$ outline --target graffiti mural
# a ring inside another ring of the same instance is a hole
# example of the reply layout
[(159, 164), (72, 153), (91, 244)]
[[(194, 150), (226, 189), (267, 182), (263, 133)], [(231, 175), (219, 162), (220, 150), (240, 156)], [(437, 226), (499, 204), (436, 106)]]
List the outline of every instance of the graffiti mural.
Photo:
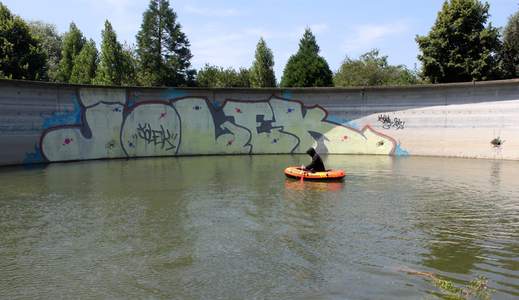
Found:
[(218, 105), (204, 98), (186, 96), (163, 100), (149, 101), (141, 100), (137, 103), (127, 100), (126, 90), (91, 89), (85, 88), (78, 91), (79, 107), (75, 116), (76, 124), (65, 123), (59, 124), (54, 123), (42, 134), (39, 148), (47, 161), (58, 161), (126, 157), (165, 156), (207, 154), (258, 154), (281, 153), (304, 153), (309, 146), (317, 147), (322, 153), (349, 154), (393, 154), (398, 146), (395, 140), (367, 126), (360, 130), (330, 121), (326, 110), (319, 106), (305, 106), (302, 102), (273, 96), (269, 100), (245, 101), (229, 99)]

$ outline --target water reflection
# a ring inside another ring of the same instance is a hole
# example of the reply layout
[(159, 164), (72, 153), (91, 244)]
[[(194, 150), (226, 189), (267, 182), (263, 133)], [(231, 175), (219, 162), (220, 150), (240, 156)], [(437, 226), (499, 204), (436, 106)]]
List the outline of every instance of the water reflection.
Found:
[(491, 185), (497, 188), (498, 188), (500, 184), (500, 180), (501, 166), (502, 162), (500, 161), (493, 161), (491, 164), (491, 174), (489, 182)]
[(289, 179), (285, 179), (285, 189), (292, 191), (310, 191), (330, 192), (334, 192), (341, 191), (345, 186), (344, 182), (315, 182), (309, 181), (303, 182), (299, 180)]
[(283, 169), (287, 166), (308, 163), (308, 156), (273, 156), (197, 157), (103, 161), (52, 165), (36, 169), (11, 168), (0, 172), (0, 289), (6, 298), (62, 297), (101, 298), (187, 298), (227, 299), (320, 297), (325, 298), (379, 298), (394, 299), (426, 297), (434, 288), (428, 282), (396, 271), (403, 268), (436, 273), (464, 284), (478, 274), (488, 276), (498, 298), (518, 296), (519, 210), (518, 163), (455, 159), (423, 158), (397, 158), (381, 156), (324, 156), (326, 167), (346, 169), (347, 175), (344, 182), (302, 182), (284, 178)]
[(517, 218), (511, 217), (518, 212), (518, 198), (513, 194), (517, 192), (516, 186), (502, 184), (501, 179), (516, 176), (517, 171), (510, 168), (500, 169), (506, 162), (461, 160), (449, 165), (449, 161), (438, 164), (433, 169), (430, 164), (439, 161), (432, 159), (413, 160), (412, 163), (401, 164), (399, 171), (409, 175), (421, 170), (420, 176), (409, 176), (405, 179), (416, 193), (413, 208), (416, 215), (421, 217), (416, 227), (429, 236), (424, 242), (428, 252), (423, 254), (423, 266), (456, 282), (465, 284), (479, 274), (492, 278), (499, 278), (497, 282), (490, 283), (500, 292), (518, 295), (514, 277), (502, 277), (503, 269), (513, 272), (514, 268), (504, 257), (517, 255), (517, 249), (510, 249), (514, 243), (509, 240), (519, 238), (519, 223)]

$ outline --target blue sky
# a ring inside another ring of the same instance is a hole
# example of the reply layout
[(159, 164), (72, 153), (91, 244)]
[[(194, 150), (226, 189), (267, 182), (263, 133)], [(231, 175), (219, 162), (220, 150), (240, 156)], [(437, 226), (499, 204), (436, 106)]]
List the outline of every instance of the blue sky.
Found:
[[(323, 56), (327, 59), (332, 71), (336, 71), (345, 56), (355, 57), (373, 48), (379, 48), (383, 54), (388, 55), (391, 64), (403, 64), (413, 69), (417, 61), (418, 50), (414, 39), (416, 34), (423, 35), (429, 31), (444, 0), (323, 0), (319, 1), (301, 0), (258, 0), (254, 1), (222, 0), (171, 0), (170, 4), (177, 13), (180, 22), (191, 43), (191, 50), (194, 56), (192, 63), (196, 69), (207, 63), (228, 67), (249, 67), (252, 62), (256, 43), (262, 35), (274, 54), (276, 75), (279, 81), (286, 61), (298, 49), (298, 42), (306, 26), (310, 27), (316, 36)], [(60, 32), (65, 32), (73, 20), (88, 38), (93, 38), (99, 46), (104, 19), (110, 20), (118, 34), (119, 40), (135, 44), (135, 36), (142, 21), (142, 14), (149, 4), (146, 0), (0, 0), (16, 14), (28, 20), (40, 20), (55, 24)], [(500, 28), (505, 25), (509, 16), (519, 10), (519, 0), (491, 0), (490, 4), (491, 22)]]

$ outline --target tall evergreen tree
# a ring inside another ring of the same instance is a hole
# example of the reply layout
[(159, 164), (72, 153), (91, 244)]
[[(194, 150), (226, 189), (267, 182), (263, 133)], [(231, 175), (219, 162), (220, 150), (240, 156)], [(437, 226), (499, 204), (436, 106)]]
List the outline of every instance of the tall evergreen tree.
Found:
[(418, 59), (423, 63), (422, 76), (434, 83), (494, 79), (499, 77), (497, 55), (500, 49), (499, 31), (490, 23), (486, 25), (489, 15), (489, 3), (483, 3), (478, 0), (447, 0), (438, 14), (436, 22), (427, 36), (417, 36), (416, 40), (421, 51)]
[(159, 86), (163, 85), (172, 86), (182, 86), (192, 84), (194, 79), (195, 71), (190, 68), (192, 55), (189, 49), (190, 45), (186, 35), (182, 31), (181, 25), (177, 21), (177, 15), (169, 5), (169, 0), (150, 0), (150, 4), (143, 16), (143, 22), (140, 30), (137, 35), (137, 52), (140, 64), (139, 69), (139, 76), (142, 83), (146, 85)]
[(505, 77), (510, 78), (514, 78), (519, 77), (519, 12), (517, 12), (510, 17), (506, 26), (504, 30), (503, 38), (502, 61), (503, 72)]
[(65, 82), (69, 82), (74, 64), (74, 61), (76, 57), (81, 51), (86, 42), (86, 40), (82, 33), (73, 22), (70, 24), (69, 31), (64, 35), (62, 44), (61, 57), (57, 78), (58, 81)]
[(56, 81), (58, 71), (58, 67), (61, 56), (61, 50), (62, 38), (60, 34), (59, 34), (55, 25), (47, 23), (40, 21), (31, 21), (29, 25), (32, 35), (36, 37), (40, 42), (42, 49), (47, 57), (46, 64), (47, 75), (46, 78), (51, 81)]
[(79, 54), (74, 58), (73, 66), (69, 82), (71, 83), (84, 84), (89, 84), (93, 83), (93, 79), (95, 78), (98, 61), (98, 54), (95, 43), (92, 39), (90, 41), (86, 42)]
[(255, 59), (251, 68), (250, 73), (250, 81), (252, 87), (276, 87), (276, 80), (274, 70), (274, 60), (272, 51), (267, 47), (266, 42), (261, 37), (256, 47)]
[(5, 77), (15, 79), (20, 79), (37, 80), (44, 79), (46, 75), (46, 56), (37, 38), (33, 37), (28, 26), (20, 17), (13, 15), (6, 6), (0, 3), (0, 77)]
[(285, 67), (281, 82), (281, 86), (286, 87), (306, 87), (329, 86), (333, 86), (332, 77), (332, 73), (327, 62), (323, 57), (319, 56), (319, 47), (317, 44), (315, 37), (309, 28), (307, 28), (299, 44), (299, 48), (298, 52), (290, 57)]
[(100, 61), (95, 80), (95, 84), (110, 85), (122, 85), (124, 75), (125, 59), (122, 46), (117, 40), (117, 36), (108, 20), (106, 20), (102, 34), (102, 39)]

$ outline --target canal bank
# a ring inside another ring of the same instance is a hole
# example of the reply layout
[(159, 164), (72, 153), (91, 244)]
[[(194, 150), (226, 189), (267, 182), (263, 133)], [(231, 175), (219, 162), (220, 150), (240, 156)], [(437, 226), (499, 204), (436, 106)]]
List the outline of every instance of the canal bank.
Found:
[(348, 88), (236, 89), (102, 87), (6, 80), (0, 80), (0, 165), (14, 165), (79, 160), (134, 157), (229, 154), (249, 154), (302, 153), (312, 145), (321, 153), (338, 154), (368, 154), (402, 156), (435, 156), (519, 160), (519, 80), (513, 80), (399, 87)]

